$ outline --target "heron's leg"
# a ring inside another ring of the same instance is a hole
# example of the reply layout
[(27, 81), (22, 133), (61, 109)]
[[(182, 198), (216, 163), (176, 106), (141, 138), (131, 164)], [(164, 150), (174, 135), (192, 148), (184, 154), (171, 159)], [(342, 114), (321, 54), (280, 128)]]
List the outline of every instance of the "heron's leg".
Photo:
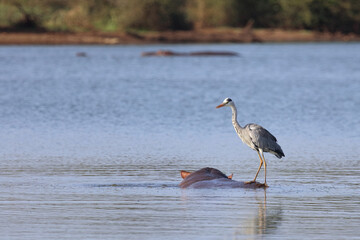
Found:
[(253, 182), (255, 182), (261, 168), (263, 164), (263, 160), (260, 155), (259, 151), (257, 151), (258, 155), (260, 159), (260, 164), (254, 179)]
[(257, 151), (260, 161), (260, 165), (259, 166), (256, 174), (253, 180), (245, 183), (247, 183), (247, 184), (256, 182), (256, 179), (263, 164), (263, 161), (260, 155), (259, 151)]
[(267, 185), (266, 182), (266, 166), (267, 166), (264, 156), (263, 152), (261, 152), (264, 164), (264, 168), (265, 174), (264, 173), (265, 180), (264, 184)]

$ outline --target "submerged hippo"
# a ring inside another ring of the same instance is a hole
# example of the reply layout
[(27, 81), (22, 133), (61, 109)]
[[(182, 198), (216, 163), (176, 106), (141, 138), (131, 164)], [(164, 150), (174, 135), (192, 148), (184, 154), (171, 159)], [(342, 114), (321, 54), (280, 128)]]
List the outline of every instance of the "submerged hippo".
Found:
[(166, 50), (159, 50), (155, 52), (144, 52), (143, 51), (142, 56), (239, 56), (238, 53), (234, 52), (222, 51), (205, 51), (191, 52), (187, 53), (177, 52)]
[(192, 173), (184, 171), (181, 171), (181, 175), (183, 180), (180, 184), (180, 188), (254, 188), (252, 189), (260, 188), (264, 188), (268, 187), (264, 184), (257, 182), (248, 183), (232, 180), (232, 175), (227, 176), (218, 169), (206, 167)]

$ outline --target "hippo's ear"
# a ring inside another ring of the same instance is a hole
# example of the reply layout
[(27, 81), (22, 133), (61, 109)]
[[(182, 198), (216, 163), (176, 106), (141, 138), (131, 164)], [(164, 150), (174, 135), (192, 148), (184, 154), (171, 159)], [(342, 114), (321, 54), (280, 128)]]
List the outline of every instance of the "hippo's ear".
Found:
[(184, 180), (189, 174), (190, 176), (191, 172), (189, 172), (181, 170), (181, 176)]
[(233, 172), (232, 174), (228, 176), (228, 179), (232, 179), (233, 176)]

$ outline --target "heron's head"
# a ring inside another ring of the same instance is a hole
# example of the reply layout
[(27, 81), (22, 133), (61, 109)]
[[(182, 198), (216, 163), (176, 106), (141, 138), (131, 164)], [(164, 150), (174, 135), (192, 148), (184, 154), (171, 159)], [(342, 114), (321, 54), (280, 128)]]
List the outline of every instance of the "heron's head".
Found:
[(229, 98), (226, 98), (221, 104), (216, 107), (216, 108), (220, 108), (226, 106), (230, 106), (234, 105), (233, 101)]

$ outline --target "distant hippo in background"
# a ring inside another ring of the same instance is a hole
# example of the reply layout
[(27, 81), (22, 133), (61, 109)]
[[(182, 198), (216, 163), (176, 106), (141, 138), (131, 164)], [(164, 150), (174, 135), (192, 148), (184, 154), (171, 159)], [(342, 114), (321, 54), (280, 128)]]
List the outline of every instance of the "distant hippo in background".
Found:
[(235, 52), (221, 51), (205, 51), (191, 52), (187, 53), (177, 52), (166, 50), (159, 50), (155, 52), (144, 52), (143, 51), (142, 56), (239, 56), (239, 54)]
[(232, 180), (232, 175), (227, 176), (218, 169), (206, 167), (192, 173), (184, 171), (181, 171), (181, 175), (183, 180), (180, 184), (180, 188), (254, 188), (252, 189), (261, 188), (266, 188), (266, 185), (257, 182), (249, 183), (241, 182)]

